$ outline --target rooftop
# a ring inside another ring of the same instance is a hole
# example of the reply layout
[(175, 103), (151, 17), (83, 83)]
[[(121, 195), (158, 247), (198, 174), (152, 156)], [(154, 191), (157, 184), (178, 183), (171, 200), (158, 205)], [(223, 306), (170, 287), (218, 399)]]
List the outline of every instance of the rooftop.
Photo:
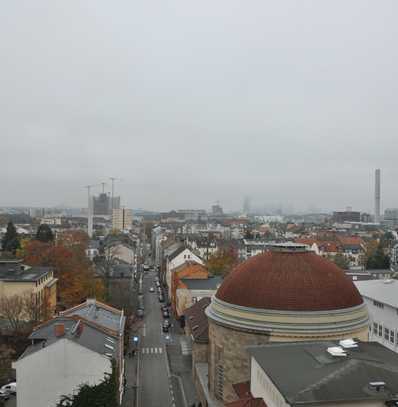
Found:
[(216, 290), (221, 284), (223, 280), (222, 277), (218, 276), (214, 276), (206, 279), (199, 279), (185, 278), (181, 279), (181, 280), (186, 287), (190, 290)]
[(185, 310), (184, 314), (186, 323), (189, 327), (194, 341), (200, 343), (208, 343), (209, 339), (208, 330), (208, 319), (204, 311), (210, 303), (210, 297), (204, 297), (189, 308)]
[[(99, 327), (83, 319), (76, 317), (64, 317), (60, 316), (52, 319), (42, 324), (35, 328), (29, 337), (32, 341), (32, 345), (28, 346), (19, 359), (21, 359), (29, 355), (49, 346), (60, 339), (69, 339), (82, 346), (105, 356), (116, 358), (118, 350), (118, 340), (116, 335), (111, 335), (103, 330)], [(63, 326), (63, 334), (57, 334), (57, 326)]]
[(22, 261), (12, 261), (0, 261), (0, 281), (19, 282), (34, 282), (38, 280), (46, 275), (53, 270), (49, 267), (32, 267), (22, 264)]
[[(391, 394), (396, 394), (398, 390), (398, 354), (375, 342), (360, 342), (357, 347), (346, 350), (347, 356), (332, 356), (326, 349), (338, 346), (339, 342), (331, 341), (316, 342), (276, 343), (248, 348), (248, 352), (257, 362), (288, 403), (293, 406), (311, 404), (347, 402), (380, 400), (384, 401), (392, 398)], [(386, 383), (385, 388), (378, 391), (368, 384), (375, 381)]]
[(390, 307), (398, 308), (398, 281), (391, 279), (386, 280), (378, 279), (373, 280), (363, 281), (354, 282), (359, 291), (361, 295), (368, 298), (392, 306)]
[(105, 304), (94, 299), (87, 299), (84, 303), (64, 311), (59, 314), (63, 316), (79, 316), (98, 325), (119, 333), (123, 333), (124, 330), (125, 318), (122, 311)]

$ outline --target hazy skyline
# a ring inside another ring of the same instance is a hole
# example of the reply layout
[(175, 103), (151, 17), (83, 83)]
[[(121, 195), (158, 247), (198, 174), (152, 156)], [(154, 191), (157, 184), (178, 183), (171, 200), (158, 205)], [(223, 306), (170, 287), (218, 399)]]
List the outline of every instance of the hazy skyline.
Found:
[(373, 211), (374, 168), (381, 168), (382, 190), (382, 209), (398, 206), (396, 151), (398, 143), (397, 86), (398, 59), (396, 18), (398, 7), (397, 1), (251, 1), (118, 1), (31, 1), (5, 0), (0, 17), (0, 89), (1, 119), (0, 206), (49, 206), (53, 205), (86, 206), (85, 185), (99, 183), (111, 176), (122, 177), (116, 188), (126, 206), (160, 210), (175, 208), (208, 208), (217, 200), (228, 210), (242, 208), (244, 196), (250, 196), (253, 205), (291, 205), (298, 211), (312, 206), (324, 209), (344, 209), (347, 205), (359, 210)]

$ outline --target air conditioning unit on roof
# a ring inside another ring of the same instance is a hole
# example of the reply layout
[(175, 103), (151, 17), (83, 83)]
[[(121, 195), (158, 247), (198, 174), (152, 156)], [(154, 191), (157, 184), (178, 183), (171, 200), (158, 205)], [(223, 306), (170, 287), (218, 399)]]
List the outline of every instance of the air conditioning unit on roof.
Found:
[(347, 354), (343, 348), (339, 346), (335, 346), (337, 347), (331, 347), (327, 348), (327, 351), (330, 355), (338, 357), (346, 357), (347, 355)]

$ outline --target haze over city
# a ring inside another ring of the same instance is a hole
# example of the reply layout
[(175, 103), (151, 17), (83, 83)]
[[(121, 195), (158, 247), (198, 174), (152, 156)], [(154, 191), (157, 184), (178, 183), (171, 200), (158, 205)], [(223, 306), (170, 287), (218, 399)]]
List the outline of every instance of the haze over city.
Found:
[(347, 206), (371, 212), (373, 207), (374, 168), (382, 168), (382, 208), (397, 206), (398, 193), (395, 187), (398, 172), (396, 164), (397, 123), (396, 104), (398, 53), (396, 45), (398, 4), (394, 1), (343, 1), (332, 2), (306, 1), (255, 1), (245, 5), (242, 1), (160, 2), (60, 2), (41, 1), (3, 1), (0, 19), (1, 137), (0, 206), (14, 205), (47, 206), (55, 205), (86, 206), (86, 192), (82, 186), (117, 176), (123, 179), (116, 187), (128, 207), (162, 210), (174, 208), (208, 208), (217, 200), (228, 210), (241, 209), (244, 196), (250, 196), (254, 205), (287, 205), (299, 211), (310, 208), (343, 209)]

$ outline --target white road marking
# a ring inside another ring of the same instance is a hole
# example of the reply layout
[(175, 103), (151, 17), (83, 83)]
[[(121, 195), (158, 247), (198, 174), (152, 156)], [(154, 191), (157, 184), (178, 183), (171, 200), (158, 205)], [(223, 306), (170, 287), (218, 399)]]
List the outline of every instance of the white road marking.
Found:
[(143, 327), (143, 337), (147, 336), (146, 335), (146, 324), (144, 324)]

